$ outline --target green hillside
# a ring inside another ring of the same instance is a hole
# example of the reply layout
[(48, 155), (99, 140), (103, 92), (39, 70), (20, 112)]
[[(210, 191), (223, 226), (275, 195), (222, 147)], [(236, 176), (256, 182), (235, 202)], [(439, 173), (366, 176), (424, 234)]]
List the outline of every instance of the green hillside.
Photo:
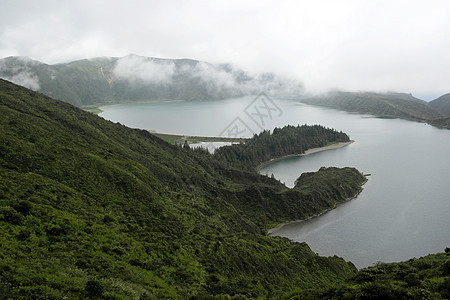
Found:
[(262, 90), (269, 94), (288, 95), (300, 95), (303, 89), (300, 83), (277, 77), (270, 73), (251, 76), (242, 70), (226, 64), (214, 64), (188, 59), (166, 59), (128, 55), (123, 57), (103, 57), (87, 59), (66, 63), (50, 65), (24, 57), (8, 57), (0, 60), (0, 77), (7, 80), (42, 93), (55, 99), (59, 99), (77, 106), (90, 107), (113, 103), (138, 102), (156, 100), (213, 100), (259, 94)]
[(409, 299), (450, 299), (450, 248), (446, 248), (445, 253), (429, 255), (418, 259), (414, 258), (404, 262), (396, 263), (380, 263), (375, 266), (363, 269), (343, 283), (322, 289), (316, 289), (291, 293), (285, 299), (384, 299), (388, 300)]
[(353, 112), (365, 113), (383, 117), (391, 117), (422, 122), (426, 122), (432, 124), (436, 120), (444, 118), (445, 114), (432, 107), (426, 102), (415, 98), (407, 94), (392, 93), (384, 94), (364, 92), (355, 93), (351, 92), (331, 92), (327, 94), (304, 99), (301, 102), (308, 104), (324, 106), (330, 107), (346, 111)]
[(97, 298), (108, 299), (213, 298), (279, 298), (282, 294), (299, 289), (319, 288), (339, 281), (356, 271), (354, 266), (337, 257), (321, 257), (312, 252), (306, 244), (268, 236), (265, 231), (271, 226), (283, 221), (304, 218), (330, 208), (358, 193), (365, 178), (356, 169), (321, 169), (313, 184), (301, 183), (291, 190), (274, 179), (227, 165), (209, 154), (171, 145), (143, 130), (132, 129), (110, 122), (63, 102), (55, 100), (0, 79), (0, 277), (0, 295), (7, 299), (60, 299)]

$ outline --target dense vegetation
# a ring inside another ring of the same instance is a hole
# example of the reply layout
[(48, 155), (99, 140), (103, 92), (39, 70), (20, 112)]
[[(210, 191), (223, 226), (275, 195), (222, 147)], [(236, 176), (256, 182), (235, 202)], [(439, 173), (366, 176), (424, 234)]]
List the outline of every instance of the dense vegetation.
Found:
[(50, 97), (62, 100), (77, 106), (92, 107), (105, 104), (157, 100), (213, 100), (257, 94), (263, 91), (270, 93), (288, 93), (298, 95), (302, 92), (301, 83), (288, 81), (271, 74), (263, 74), (252, 76), (242, 70), (238, 69), (226, 64), (216, 65), (189, 59), (164, 59), (129, 55), (124, 57), (104, 57), (82, 60), (66, 63), (51, 65), (21, 57), (11, 57), (0, 59), (0, 77), (38, 91)]
[(313, 148), (322, 147), (334, 143), (347, 142), (351, 139), (344, 133), (318, 125), (310, 126), (304, 125), (302, 126), (286, 126), (282, 128), (275, 128), (272, 132), (266, 130), (254, 136), (250, 139), (242, 143), (219, 148), (215, 152), (215, 156), (220, 160), (232, 165), (243, 168), (250, 169), (254, 168), (262, 163), (272, 159), (294, 154), (302, 154), (307, 150)]
[(325, 287), (355, 273), (355, 266), (337, 257), (324, 258), (313, 253), (306, 244), (294, 243), (284, 238), (272, 238), (265, 233), (270, 226), (279, 222), (303, 218), (333, 207), (337, 201), (342, 201), (357, 194), (365, 178), (355, 169), (322, 169), (316, 174), (306, 174), (299, 178), (296, 188), (289, 189), (274, 179), (230, 166), (205, 153), (171, 145), (143, 130), (132, 129), (110, 122), (65, 103), (0, 80), (0, 295), (4, 298), (19, 299), (23, 298), (68, 299), (78, 298), (133, 299), (234, 297), (238, 298), (279, 297), (286, 292), (302, 289)]
[(423, 122), (442, 127), (448, 127), (445, 119), (447, 115), (442, 111), (431, 106), (426, 102), (415, 98), (408, 94), (391, 93), (385, 94), (371, 93), (331, 92), (332, 93), (301, 100), (304, 103), (331, 107), (346, 111), (364, 113), (385, 117), (391, 117)]
[(317, 289), (305, 291), (294, 292), (285, 298), (296, 299), (384, 299), (388, 300), (415, 299), (450, 299), (450, 250), (448, 247), (444, 253), (435, 254), (417, 259), (413, 258), (408, 261), (399, 263), (380, 263), (375, 266), (363, 269), (343, 283), (322, 289)]
[(268, 229), (278, 224), (319, 214), (333, 208), (339, 203), (347, 200), (357, 195), (361, 190), (361, 186), (367, 179), (357, 170), (353, 168), (343, 168), (341, 169), (332, 167), (326, 168), (322, 167), (319, 171), (303, 173), (297, 180), (294, 188), (278, 192), (268, 187), (259, 187), (251, 186), (240, 192), (240, 197), (231, 201), (234, 207), (243, 212), (245, 216), (252, 220), (261, 227)]
[[(206, 153), (173, 146), (142, 130), (134, 130), (104, 120), (63, 103), (0, 80), (0, 250), (0, 298), (21, 299), (101, 298), (106, 299), (210, 298), (232, 298), (341, 299), (445, 299), (450, 297), (450, 248), (443, 253), (401, 263), (381, 264), (356, 272), (354, 266), (336, 257), (324, 258), (313, 253), (305, 243), (294, 243), (282, 238), (271, 238), (264, 233), (266, 229), (277, 223), (306, 217), (323, 211), (357, 194), (365, 178), (353, 168), (322, 168), (317, 172), (301, 174), (293, 189), (288, 189), (276, 180), (230, 166)], [(275, 131), (286, 132), (301, 127), (289, 127)], [(270, 137), (266, 131), (261, 137)]]

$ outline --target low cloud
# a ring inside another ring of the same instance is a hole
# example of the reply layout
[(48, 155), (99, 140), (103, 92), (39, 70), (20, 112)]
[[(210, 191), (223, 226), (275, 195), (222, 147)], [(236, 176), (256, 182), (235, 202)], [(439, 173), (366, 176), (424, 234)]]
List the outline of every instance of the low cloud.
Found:
[(203, 62), (200, 62), (194, 66), (183, 66), (181, 70), (200, 80), (204, 82), (210, 90), (214, 89), (219, 91), (232, 89), (242, 94), (256, 94), (263, 92), (274, 95), (287, 94), (291, 94), (300, 95), (303, 90), (302, 84), (296, 80), (278, 76), (272, 73), (256, 74), (251, 74), (244, 71), (229, 64), (223, 65), (215, 65)]
[(37, 91), (40, 89), (39, 81), (37, 77), (29, 72), (25, 71), (13, 76), (9, 78), (3, 78), (10, 81), (16, 84), (23, 86), (32, 90)]
[(193, 80), (202, 85), (207, 89), (210, 94), (219, 95), (223, 93), (237, 96), (255, 94), (263, 91), (269, 94), (277, 94), (290, 92), (299, 94), (299, 90), (302, 86), (298, 81), (282, 78), (270, 73), (260, 74), (250, 74), (230, 64), (213, 64), (205, 62), (185, 61), (144, 57), (135, 55), (129, 55), (122, 58), (118, 59), (113, 71), (114, 77), (136, 83), (147, 84), (155, 83), (160, 84), (166, 84), (186, 82)]
[(5, 60), (0, 61), (0, 78), (10, 81), (14, 83), (36, 91), (40, 89), (39, 79), (31, 70), (30, 66), (34, 62), (28, 58), (24, 57), (16, 57), (10, 60), (11, 61)]
[[(47, 63), (54, 63), (101, 55), (120, 57), (132, 52), (147, 56), (180, 58), (185, 57), (216, 63), (224, 62), (233, 64), (252, 73), (272, 72), (284, 76), (292, 76), (302, 81), (309, 92), (322, 92), (330, 89), (383, 91), (392, 90), (416, 93), (443, 93), (449, 91), (450, 65), (450, 20), (448, 16), (450, 1), (443, 0), (415, 1), (400, 0), (360, 1), (355, 0), (333, 1), (328, 0), (310, 1), (237, 1), (198, 1), (134, 1), (111, 5), (105, 0), (91, 1), (83, 0), (67, 2), (53, 1), (3, 1), (0, 16), (0, 57), (15, 55), (26, 55)], [(173, 65), (163, 66), (147, 61), (144, 66), (136, 65), (136, 57), (130, 57), (119, 62), (117, 73), (125, 77), (156, 82), (167, 82), (173, 74)], [(199, 70), (200, 74), (211, 71), (223, 86), (234, 84), (225, 73), (214, 74), (213, 70)]]
[(189, 68), (184, 68), (184, 71), (189, 72), (193, 78), (194, 76), (207, 83), (215, 84), (217, 87), (228, 88), (237, 88), (238, 84), (235, 77), (232, 72), (228, 72), (225, 70), (216, 66), (203, 62), (199, 62), (195, 67)]
[(114, 69), (114, 75), (118, 78), (125, 79), (131, 82), (136, 81), (140, 81), (148, 83), (170, 83), (175, 71), (175, 65), (173, 62), (161, 61), (157, 61), (152, 59), (133, 55), (130, 55), (118, 60), (117, 64)]

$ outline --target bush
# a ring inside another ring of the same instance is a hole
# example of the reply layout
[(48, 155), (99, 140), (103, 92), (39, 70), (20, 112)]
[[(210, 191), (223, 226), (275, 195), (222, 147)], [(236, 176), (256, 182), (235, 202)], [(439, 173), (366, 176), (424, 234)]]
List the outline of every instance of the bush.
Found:
[(408, 299), (408, 295), (406, 291), (394, 289), (389, 283), (373, 282), (371, 283), (364, 283), (361, 288), (356, 298), (361, 299), (386, 299), (384, 300), (390, 299), (394, 300), (403, 299)]
[(21, 214), (25, 215), (29, 214), (32, 208), (32, 206), (30, 202), (24, 200), (20, 200), (12, 204), (12, 206), (16, 211), (21, 213)]
[(439, 291), (443, 299), (450, 299), (450, 278), (445, 278), (444, 282), (440, 285)]
[(13, 208), (9, 206), (2, 206), (4, 207), (0, 207), (0, 221), (4, 221), (11, 224), (15, 225), (19, 225), (21, 222), (22, 216)]
[(85, 290), (87, 297), (91, 298), (95, 298), (100, 297), (103, 295), (104, 289), (103, 285), (98, 281), (96, 280), (90, 280), (86, 283)]
[(450, 274), (450, 259), (448, 259), (441, 265), (440, 269), (442, 270), (442, 274), (445, 276), (449, 276)]
[(405, 282), (410, 286), (416, 286), (420, 285), (420, 281), (419, 276), (417, 273), (411, 273), (407, 275), (406, 275), (404, 279)]

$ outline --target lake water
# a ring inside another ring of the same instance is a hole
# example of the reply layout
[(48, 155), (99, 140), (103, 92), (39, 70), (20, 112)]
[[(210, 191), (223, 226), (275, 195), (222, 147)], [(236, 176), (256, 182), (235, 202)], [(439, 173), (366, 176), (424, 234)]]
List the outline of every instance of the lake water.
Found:
[(368, 115), (348, 113), (336, 110), (299, 104), (294, 101), (248, 97), (220, 101), (202, 102), (161, 102), (105, 106), (100, 116), (131, 127), (142, 128), (167, 133), (202, 136), (250, 136), (264, 128), (270, 129), (290, 124), (319, 124), (346, 132), (355, 142), (346, 147), (302, 157), (289, 158), (269, 165), (260, 171), (264, 174), (272, 174), (290, 187), (302, 172), (317, 171), (321, 166), (356, 167), (362, 172), (372, 174), (358, 198), (340, 205), (335, 209), (319, 217), (303, 222), (291, 223), (274, 233), (298, 241), (306, 241), (313, 251), (325, 256), (337, 255), (351, 261), (359, 268), (372, 265), (378, 261), (389, 262), (398, 261), (442, 251), (450, 245), (450, 130), (439, 129), (419, 123), (396, 119), (381, 119)]

